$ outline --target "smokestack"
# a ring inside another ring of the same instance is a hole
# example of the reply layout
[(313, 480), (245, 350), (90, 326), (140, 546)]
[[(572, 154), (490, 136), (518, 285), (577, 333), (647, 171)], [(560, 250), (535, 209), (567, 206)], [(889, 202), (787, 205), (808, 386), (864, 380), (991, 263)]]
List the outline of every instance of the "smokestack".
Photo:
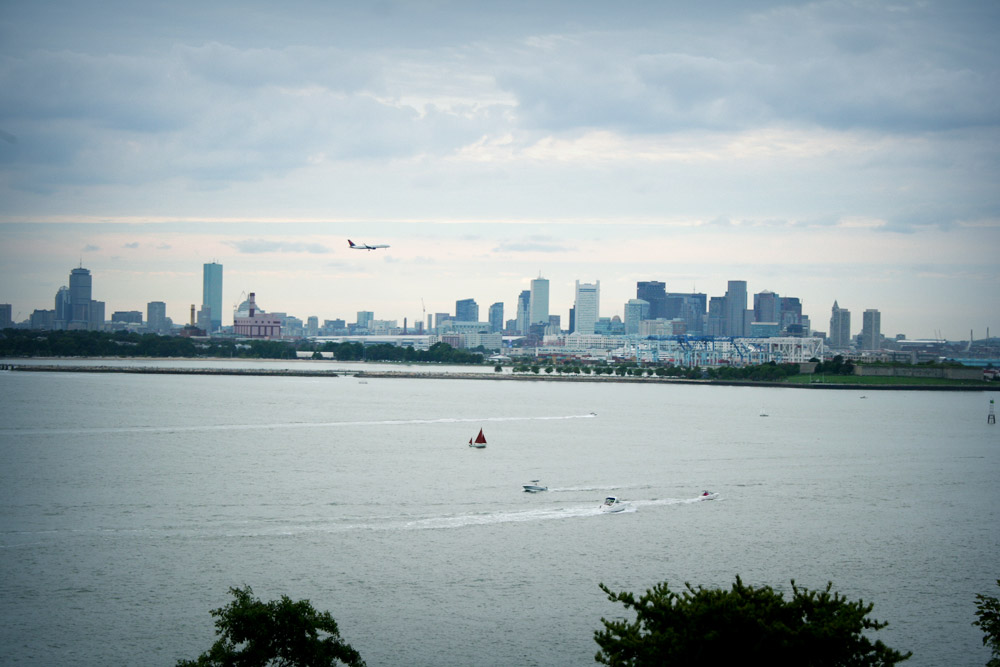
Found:
[(190, 312), (190, 323), (192, 327), (196, 325), (196, 316), (195, 305), (191, 303)]

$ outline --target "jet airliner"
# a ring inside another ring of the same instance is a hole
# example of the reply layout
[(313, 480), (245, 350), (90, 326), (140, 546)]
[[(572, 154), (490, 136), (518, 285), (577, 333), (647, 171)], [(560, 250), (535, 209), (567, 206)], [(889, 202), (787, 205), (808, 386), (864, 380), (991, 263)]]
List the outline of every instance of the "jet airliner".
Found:
[(348, 242), (351, 249), (360, 250), (367, 250), (369, 251), (384, 248), (388, 248), (391, 246), (382, 244), (376, 245), (369, 245), (364, 243), (356, 244), (348, 238)]

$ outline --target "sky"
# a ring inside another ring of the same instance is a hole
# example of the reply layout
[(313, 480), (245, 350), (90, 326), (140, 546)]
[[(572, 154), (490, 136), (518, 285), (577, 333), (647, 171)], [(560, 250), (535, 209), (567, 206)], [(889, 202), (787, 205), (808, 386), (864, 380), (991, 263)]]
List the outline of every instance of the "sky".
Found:
[[(828, 331), (832, 302), (851, 311), (854, 333), (866, 308), (880, 309), (883, 334), (960, 339), (1000, 334), (1000, 3), (971, 1), (669, 2), (464, 2), (445, 0), (346, 2), (4, 0), (0, 7), (0, 302), (11, 304), (16, 321), (53, 306), (54, 294), (77, 265), (92, 270), (93, 298), (106, 302), (106, 315), (163, 300), (174, 322), (187, 322), (191, 304), (201, 305), (203, 263), (224, 264), (224, 309), (254, 292), (262, 309), (355, 322), (357, 310), (373, 311), (376, 319), (414, 321), (474, 297), (482, 315), (497, 301), (513, 319), (517, 296), (538, 275), (550, 280), (550, 310), (567, 325), (576, 282), (600, 282), (600, 315), (621, 315), (639, 280), (662, 280), (669, 291), (724, 295), (728, 280), (746, 280), (750, 294), (766, 290), (800, 298), (815, 330)], [(392, 246), (375, 252), (349, 251), (347, 239)]]

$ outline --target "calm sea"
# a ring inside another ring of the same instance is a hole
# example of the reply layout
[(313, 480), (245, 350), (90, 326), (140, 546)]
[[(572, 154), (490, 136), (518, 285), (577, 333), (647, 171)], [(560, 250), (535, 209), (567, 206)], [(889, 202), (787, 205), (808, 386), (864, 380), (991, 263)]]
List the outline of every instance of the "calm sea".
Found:
[[(229, 602), (228, 587), (249, 584), (260, 598), (307, 598), (337, 619), (343, 636), (372, 665), (590, 665), (601, 618), (624, 614), (599, 591), (598, 583), (639, 593), (659, 582), (729, 587), (736, 575), (755, 585), (824, 587), (875, 603), (873, 617), (891, 622), (878, 636), (894, 648), (913, 651), (912, 665), (984, 665), (988, 657), (974, 622), (975, 593), (1000, 595), (1000, 426), (987, 426), (988, 393), (820, 391), (756, 388), (460, 380), (183, 376), (0, 372), (0, 653), (5, 664), (168, 665), (206, 650), (215, 638), (210, 610)], [(630, 501), (630, 511), (604, 516), (596, 508), (608, 493)], [(546, 494), (525, 494), (520, 487), (535, 478), (550, 486)], [(481, 426), (490, 444), (481, 451), (466, 445)], [(704, 488), (720, 493), (716, 501), (695, 500)]]

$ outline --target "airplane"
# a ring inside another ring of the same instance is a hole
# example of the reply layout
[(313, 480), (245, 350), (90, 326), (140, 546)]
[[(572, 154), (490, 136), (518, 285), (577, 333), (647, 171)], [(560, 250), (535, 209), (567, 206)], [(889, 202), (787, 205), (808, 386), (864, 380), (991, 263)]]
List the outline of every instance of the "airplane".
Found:
[(364, 243), (356, 244), (348, 238), (348, 242), (351, 249), (360, 250), (367, 250), (369, 251), (382, 248), (389, 248), (389, 245), (369, 245)]

